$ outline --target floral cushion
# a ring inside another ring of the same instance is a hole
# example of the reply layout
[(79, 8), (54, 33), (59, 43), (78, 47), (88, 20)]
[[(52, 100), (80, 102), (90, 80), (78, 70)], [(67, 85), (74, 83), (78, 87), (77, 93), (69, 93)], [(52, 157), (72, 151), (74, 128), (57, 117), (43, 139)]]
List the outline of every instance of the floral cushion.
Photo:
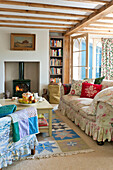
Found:
[(72, 83), (70, 93), (71, 95), (75, 95), (80, 96), (81, 95), (82, 85), (83, 82), (89, 82), (85, 80), (72, 80)]
[(102, 84), (102, 90), (109, 87), (113, 86), (113, 80), (103, 80), (101, 84)]
[(83, 79), (89, 83), (94, 83), (94, 79), (86, 78)]
[(83, 84), (82, 82), (82, 87), (81, 96), (79, 97), (93, 98), (94, 98), (97, 93), (101, 91), (102, 87), (102, 85), (93, 84), (84, 82)]

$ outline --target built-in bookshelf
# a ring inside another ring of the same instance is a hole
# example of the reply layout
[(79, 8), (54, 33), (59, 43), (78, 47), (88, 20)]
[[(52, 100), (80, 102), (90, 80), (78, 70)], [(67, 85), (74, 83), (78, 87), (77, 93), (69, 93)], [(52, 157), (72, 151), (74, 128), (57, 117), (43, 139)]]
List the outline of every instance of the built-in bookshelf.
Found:
[(63, 37), (50, 37), (50, 83), (51, 81), (56, 83), (63, 82)]

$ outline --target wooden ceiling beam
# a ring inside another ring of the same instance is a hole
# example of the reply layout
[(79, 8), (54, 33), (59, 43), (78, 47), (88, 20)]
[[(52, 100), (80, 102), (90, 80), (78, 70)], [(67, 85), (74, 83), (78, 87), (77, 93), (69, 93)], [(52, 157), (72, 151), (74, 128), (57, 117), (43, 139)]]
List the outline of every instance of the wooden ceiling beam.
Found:
[(77, 2), (81, 2), (88, 3), (86, 2), (90, 3), (94, 3), (103, 4), (108, 3), (108, 1), (105, 1), (101, 0), (103, 1), (99, 0), (62, 0), (65, 1), (70, 1)]
[(112, 12), (113, 8), (113, 0), (110, 1), (110, 2), (103, 6), (95, 12), (91, 14), (86, 18), (81, 21), (80, 23), (76, 24), (77, 25), (67, 31), (65, 35), (70, 35), (77, 32), (78, 31), (79, 31), (84, 27), (101, 18), (110, 13), (111, 10)]
[(113, 17), (104, 17), (102, 18), (100, 19), (102, 20), (113, 20)]
[(91, 24), (97, 24), (103, 26), (103, 25), (107, 26), (110, 25), (108, 24), (113, 25), (113, 23), (110, 23), (106, 22), (108, 23), (104, 22), (94, 22)]
[(78, 23), (81, 21), (79, 20), (69, 19), (65, 19), (51, 18), (41, 17), (37, 17), (33, 16), (35, 17), (29, 16), (24, 16), (14, 15), (10, 15), (0, 14), (0, 18), (14, 18), (19, 19), (23, 19), (27, 20), (25, 19), (39, 20), (52, 21), (56, 21), (60, 22), (58, 21), (63, 22), (69, 22)]
[(86, 31), (84, 32), (88, 31), (86, 32), (92, 32), (90, 31), (97, 33), (95, 32), (102, 33), (102, 32), (105, 33), (111, 33), (109, 32), (113, 33), (113, 29), (111, 32), (111, 30), (107, 30), (97, 29), (99, 30), (95, 29), (88, 29), (84, 28), (80, 31)]
[(77, 17), (82, 18), (87, 17), (87, 15), (73, 14), (66, 13), (54, 12), (50, 12), (40, 11), (30, 10), (18, 9), (4, 8), (0, 8), (0, 12), (11, 12), (20, 13), (33, 14), (37, 14), (48, 15), (57, 16), (72, 17)]
[[(90, 26), (84, 27), (87, 28), (96, 29), (94, 28), (103, 29), (101, 30), (106, 29), (108, 30), (113, 29), (113, 27), (108, 27), (101, 25), (103, 26)], [(83, 29), (84, 29), (84, 28), (83, 28)]]
[(64, 24), (54, 23), (40, 22), (24, 21), (20, 21), (10, 20), (0, 20), (0, 23), (13, 23), (24, 24), (28, 24), (41, 25), (45, 25), (58, 26), (65, 26), (66, 28), (66, 26), (70, 27), (74, 25), (68, 24)]
[(0, 23), (0, 27), (9, 27), (20, 28), (24, 28), (37, 29), (48, 29), (52, 30), (50, 29), (55, 30), (63, 30), (61, 31), (65, 30), (68, 30), (68, 28), (54, 27), (48, 27), (36, 26), (32, 26), (18, 25), (4, 25), (6, 24), (2, 25), (4, 24), (1, 25)]
[(60, 33), (65, 33), (65, 31), (55, 30), (49, 30), (49, 32), (54, 32), (57, 33), (55, 32)]
[(79, 11), (90, 12), (97, 11), (95, 10), (97, 9), (87, 8), (82, 7), (84, 8), (78, 7), (67, 6), (57, 5), (44, 4), (38, 3), (24, 2), (14, 1), (10, 1), (4, 0), (6, 1), (0, 1), (0, 4), (9, 5), (23, 6), (30, 7), (42, 8), (47, 9), (55, 9), (59, 10), (57, 9), (66, 10), (74, 10)]
[(109, 35), (113, 35), (113, 33), (105, 33), (99, 32), (95, 32), (89, 31), (91, 32), (85, 31), (79, 31), (81, 32), (77, 32), (81, 34), (85, 33), (89, 33), (90, 35), (94, 35), (92, 34), (97, 35), (104, 35), (102, 36)]

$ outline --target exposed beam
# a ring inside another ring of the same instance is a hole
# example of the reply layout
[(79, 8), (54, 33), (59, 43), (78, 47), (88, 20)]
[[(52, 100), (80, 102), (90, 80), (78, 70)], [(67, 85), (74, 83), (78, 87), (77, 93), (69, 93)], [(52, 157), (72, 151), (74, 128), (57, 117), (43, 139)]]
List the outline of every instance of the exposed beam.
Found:
[(15, 12), (20, 13), (35, 14), (50, 15), (54, 16), (58, 16), (71, 17), (79, 17), (80, 18), (87, 17), (87, 15), (73, 14), (66, 13), (54, 12), (48, 12), (42, 11), (28, 10), (18, 9), (4, 8), (0, 8), (0, 13), (1, 11), (6, 12)]
[(26, 21), (22, 21), (8, 20), (0, 20), (0, 23), (13, 23), (24, 24), (28, 24), (41, 25), (49, 25), (53, 26), (51, 25), (56, 26), (66, 26), (70, 27), (73, 25), (69, 24), (64, 24), (54, 23), (42, 22), (38, 22)]
[(93, 34), (96, 35), (104, 35), (102, 36), (109, 35), (113, 35), (113, 33), (107, 33), (95, 32), (97, 33), (90, 31), (91, 32), (85, 31), (82, 31), (78, 32), (79, 34), (88, 33), (91, 35)]
[(80, 11), (91, 12), (96, 11), (96, 9), (86, 8), (82, 7), (84, 8), (78, 7), (74, 7), (67, 5), (69, 6), (55, 5), (44, 4), (38, 3), (24, 2), (14, 1), (0, 1), (0, 4), (11, 5), (16, 5), (17, 7), (17, 5), (21, 6), (32, 7), (40, 8), (51, 9), (55, 9), (59, 10), (57, 9), (66, 10), (73, 10)]
[(104, 32), (102, 33), (111, 33), (109, 32), (113, 33), (113, 29), (111, 32), (111, 30), (107, 30), (97, 29), (99, 30), (95, 29), (83, 29), (80, 31), (90, 32), (91, 32), (91, 31), (96, 33), (96, 32), (100, 33)]
[(81, 37), (87, 36), (86, 33), (79, 35), (81, 34), (79, 33), (76, 34), (80, 34), (78, 35), (72, 36), (72, 39), (75, 39)]
[(102, 20), (113, 20), (113, 17), (104, 17), (102, 18), (100, 19)]
[(91, 24), (97, 24), (101, 26), (106, 25), (104, 26), (113, 25), (113, 23), (110, 23), (106, 22), (108, 23), (104, 22), (95, 22)]
[(64, 19), (52, 18), (42, 17), (38, 17), (32, 16), (34, 17), (30, 16), (26, 16), (12, 15), (8, 15), (0, 14), (0, 18), (10, 18), (23, 19), (27, 19), (40, 20), (53, 21), (67, 22), (79, 23), (80, 21), (81, 20), (68, 19)]
[(66, 35), (69, 35), (74, 33), (78, 31), (84, 27), (97, 20), (110, 13), (111, 10), (112, 12), (113, 8), (113, 0), (111, 0), (111, 1), (99, 9), (97, 10), (98, 11), (91, 14), (86, 18), (81, 21), (80, 23), (76, 24), (77, 25), (66, 32)]
[[(85, 27), (87, 30), (89, 28), (94, 30), (95, 28), (100, 30), (101, 28), (101, 30), (105, 29), (108, 30), (113, 29), (113, 27), (100, 26), (89, 26)], [(83, 29), (84, 29), (85, 28), (83, 28)]]
[(36, 26), (32, 26), (18, 25), (7, 25), (3, 24), (5, 25), (1, 24), (3, 25), (0, 24), (0, 27), (9, 27), (20, 28), (24, 28), (37, 29), (48, 29), (59, 30), (63, 30), (61, 31), (66, 30), (68, 30), (68, 28), (63, 28), (59, 27), (61, 28), (57, 27), (48, 27)]
[(86, 3), (84, 2), (93, 3), (98, 3), (99, 4), (103, 3), (105, 3), (103, 4), (108, 3), (108, 1), (104, 1), (102, 0), (103, 1), (99, 0), (62, 0), (65, 1), (71, 1), (78, 2), (82, 2)]
[(65, 31), (55, 30), (49, 30), (49, 32), (54, 32), (61, 33), (65, 33)]

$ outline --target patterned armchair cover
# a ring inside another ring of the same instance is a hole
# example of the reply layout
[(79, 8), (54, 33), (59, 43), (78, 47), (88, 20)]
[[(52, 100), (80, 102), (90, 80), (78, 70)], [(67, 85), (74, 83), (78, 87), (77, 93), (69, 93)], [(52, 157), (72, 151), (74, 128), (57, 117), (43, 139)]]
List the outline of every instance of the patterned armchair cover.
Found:
[(12, 164), (13, 162), (13, 161), (21, 159), (31, 154), (31, 149), (34, 149), (34, 145), (35, 147), (38, 143), (36, 136), (37, 135), (31, 135), (23, 138), (17, 142), (14, 143), (13, 140), (12, 133), (11, 118), (6, 116), (7, 117), (0, 118), (0, 168), (7, 167), (7, 166)]

